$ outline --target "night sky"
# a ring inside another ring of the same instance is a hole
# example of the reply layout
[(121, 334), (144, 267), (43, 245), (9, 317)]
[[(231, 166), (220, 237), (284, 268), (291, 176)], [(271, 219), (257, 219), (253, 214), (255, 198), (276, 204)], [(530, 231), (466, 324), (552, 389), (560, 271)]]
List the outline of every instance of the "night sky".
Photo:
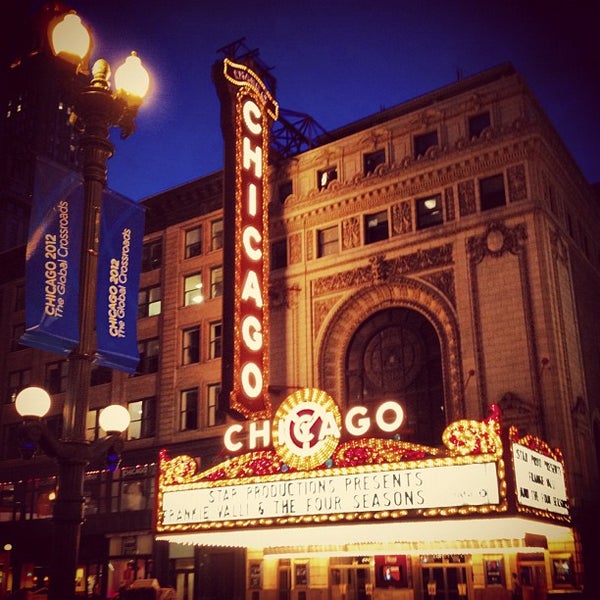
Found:
[(592, 16), (594, 3), (573, 0), (537, 2), (522, 0), (495, 2), (462, 0), (280, 0), (216, 1), (196, 0), (74, 0), (70, 3), (94, 30), (95, 48), (91, 58), (106, 58), (114, 70), (131, 50), (136, 50), (153, 77), (152, 92), (138, 115), (136, 133), (123, 142), (114, 131), (116, 153), (109, 163), (109, 187), (138, 200), (221, 169), (223, 162), (218, 100), (211, 78), (211, 65), (221, 57), (217, 49), (245, 36), (247, 48), (260, 50), (260, 57), (277, 80), (277, 99), (281, 107), (308, 114), (328, 131), (431, 91), (504, 62), (511, 62), (527, 81), (589, 182), (600, 182), (600, 52), (598, 19)]

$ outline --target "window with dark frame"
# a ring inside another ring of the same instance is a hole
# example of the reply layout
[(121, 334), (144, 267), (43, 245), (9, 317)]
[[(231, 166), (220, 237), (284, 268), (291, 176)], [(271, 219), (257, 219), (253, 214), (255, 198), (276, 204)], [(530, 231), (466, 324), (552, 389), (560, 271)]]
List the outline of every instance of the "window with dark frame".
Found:
[(179, 425), (180, 431), (186, 431), (198, 429), (198, 387), (180, 391), (180, 421)]
[(433, 130), (422, 134), (416, 135), (415, 134), (413, 142), (414, 144), (414, 155), (416, 159), (420, 156), (424, 156), (429, 148), (433, 147), (438, 146), (438, 134), (437, 130)]
[(162, 239), (150, 241), (143, 244), (142, 255), (142, 263), (141, 268), (142, 272), (150, 271), (160, 267), (162, 260)]
[(29, 386), (31, 382), (31, 369), (20, 369), (8, 373), (7, 391), (6, 400), (5, 398), (6, 403), (13, 403), (16, 399), (17, 394), (23, 389)]
[(182, 364), (187, 365), (200, 362), (200, 325), (182, 330)]
[(385, 149), (380, 149), (373, 152), (367, 153), (363, 155), (363, 174), (366, 175), (373, 172), (376, 168), (378, 166), (385, 163), (386, 160)]
[(210, 298), (212, 299), (217, 298), (222, 296), (223, 292), (223, 267), (221, 265), (210, 268)]
[(506, 205), (506, 201), (504, 183), (504, 178), (502, 174), (489, 177), (479, 180), (480, 196), (480, 203), (481, 211), (485, 211)]
[(19, 311), (25, 309), (25, 284), (15, 286), (15, 295), (14, 312)]
[(488, 128), (491, 124), (490, 114), (489, 111), (486, 111), (469, 117), (468, 121), (469, 139), (478, 138), (486, 128)]
[(205, 300), (202, 292), (203, 283), (202, 282), (202, 273), (198, 272), (184, 277), (184, 299), (183, 306), (190, 306), (202, 303)]
[(270, 259), (270, 266), (271, 270), (273, 270), (281, 268), (285, 268), (287, 265), (287, 238), (275, 241), (271, 244)]
[(439, 145), (437, 134), (437, 129), (434, 130), (419, 134), (415, 136), (413, 141), (415, 150), (415, 158), (419, 158), (419, 156), (424, 156), (428, 149), (433, 147)]
[(186, 259), (201, 255), (202, 253), (202, 226), (201, 225), (185, 231), (185, 245), (184, 258)]
[(380, 211), (380, 212), (369, 214), (364, 217), (365, 240), (365, 244), (369, 244), (380, 241), (385, 240), (389, 238), (388, 221), (388, 215), (387, 211)]
[(221, 389), (221, 385), (218, 383), (213, 384), (209, 384), (207, 388), (207, 400), (206, 423), (209, 428), (218, 424), (217, 414), (219, 397)]
[(127, 440), (148, 438), (154, 436), (155, 432), (156, 410), (156, 397), (151, 397), (133, 401), (128, 403), (128, 409), (131, 421), (127, 431)]
[(45, 364), (46, 365), (45, 374), (45, 389), (51, 395), (63, 392), (66, 390), (66, 386), (68, 373), (68, 367), (66, 359)]
[(337, 166), (329, 167), (328, 168), (317, 171), (317, 186), (319, 190), (326, 189), (332, 181), (337, 180)]
[(151, 338), (153, 339), (142, 340), (138, 342), (138, 350), (140, 357), (135, 374), (138, 375), (154, 373), (158, 371), (159, 355), (159, 338)]
[(223, 247), (223, 219), (219, 219), (211, 222), (211, 242), (210, 247), (211, 251), (217, 250)]
[(288, 197), (293, 193), (293, 185), (291, 179), (281, 183), (278, 188), (278, 198), (280, 203), (283, 204)]
[(416, 203), (417, 225), (417, 229), (423, 229), (434, 226), (439, 225), (443, 223), (443, 215), (441, 194), (425, 198), (417, 199)]
[(156, 316), (160, 314), (162, 305), (161, 298), (161, 289), (160, 285), (156, 285), (140, 289), (138, 293), (138, 318), (142, 318)]
[(209, 355), (210, 359), (214, 359), (222, 357), (222, 325), (220, 321), (210, 323), (209, 328)]
[(323, 257), (338, 254), (339, 252), (339, 228), (337, 224), (336, 225), (322, 229), (317, 231), (317, 257)]
[(90, 376), (90, 385), (93, 386), (109, 383), (112, 381), (112, 369), (108, 367), (100, 365), (92, 365)]
[(25, 323), (18, 323), (12, 327), (12, 332), (11, 336), (10, 349), (12, 351), (16, 351), (23, 350), (28, 347), (24, 345), (20, 342), (22, 336), (25, 332)]
[(102, 432), (99, 423), (99, 416), (102, 409), (92, 409), (88, 411), (86, 418), (86, 441), (92, 442), (98, 439), (102, 436)]

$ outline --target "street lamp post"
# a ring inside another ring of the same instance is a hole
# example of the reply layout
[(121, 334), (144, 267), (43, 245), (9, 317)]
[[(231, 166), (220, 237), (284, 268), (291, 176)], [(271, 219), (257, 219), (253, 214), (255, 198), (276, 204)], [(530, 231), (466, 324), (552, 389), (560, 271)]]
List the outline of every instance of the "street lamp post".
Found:
[[(81, 260), (79, 278), (79, 344), (68, 356), (68, 373), (63, 416), (62, 438), (58, 441), (44, 425), (39, 414), (31, 414), (27, 397), (16, 407), (24, 419), (24, 433), (29, 443), (38, 444), (58, 461), (58, 489), (53, 513), (54, 535), (48, 600), (70, 600), (75, 597), (75, 577), (84, 507), (83, 485), (86, 468), (92, 459), (106, 452), (119, 451), (122, 444), (119, 432), (128, 428), (129, 412), (123, 407), (111, 406), (104, 410), (122, 408), (126, 415), (126, 422), (118, 426), (100, 420), (108, 436), (91, 444), (86, 439), (86, 421), (89, 408), (89, 386), (92, 360), (96, 347), (94, 327), (96, 304), (100, 218), (103, 192), (107, 181), (107, 163), (114, 149), (109, 137), (111, 127), (119, 127), (123, 138), (133, 133), (135, 117), (148, 87), (149, 77), (136, 54), (132, 53), (116, 74), (117, 90), (111, 91), (109, 64), (101, 58), (94, 64), (90, 83), (79, 93), (75, 104), (76, 124), (81, 130), (80, 147), (82, 157), (84, 200)], [(79, 73), (89, 53), (91, 38), (87, 29), (73, 12), (58, 18), (50, 24), (49, 38), (54, 52), (76, 64)], [(41, 396), (39, 389), (32, 396)]]

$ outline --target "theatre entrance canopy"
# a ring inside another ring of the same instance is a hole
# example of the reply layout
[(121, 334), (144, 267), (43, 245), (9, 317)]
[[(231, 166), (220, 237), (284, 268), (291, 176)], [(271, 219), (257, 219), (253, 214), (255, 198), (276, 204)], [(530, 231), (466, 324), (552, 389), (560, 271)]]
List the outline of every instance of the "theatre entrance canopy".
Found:
[(321, 390), (307, 389), (295, 392), (283, 401), (272, 421), (245, 421), (229, 427), (223, 443), (232, 457), (200, 473), (196, 460), (188, 456), (169, 457), (161, 451), (156, 514), (157, 539), (197, 545), (262, 548), (267, 552), (288, 550), (354, 552), (372, 544), (419, 549), (435, 548), (464, 552), (470, 549), (503, 548), (522, 551), (548, 547), (548, 543), (573, 543), (563, 454), (534, 435), (521, 435), (515, 427), (503, 428), (499, 411), (494, 405), (484, 421), (462, 420), (449, 424), (436, 447), (406, 442), (393, 435), (404, 419), (400, 404), (385, 402), (371, 413), (366, 407), (351, 407), (343, 418), (334, 400)]

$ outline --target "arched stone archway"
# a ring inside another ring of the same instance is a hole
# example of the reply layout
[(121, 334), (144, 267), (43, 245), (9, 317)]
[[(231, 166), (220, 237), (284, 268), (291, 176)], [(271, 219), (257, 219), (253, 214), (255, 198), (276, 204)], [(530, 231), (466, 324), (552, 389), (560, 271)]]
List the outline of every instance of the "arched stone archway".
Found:
[(378, 312), (391, 307), (405, 307), (421, 313), (432, 325), (440, 342), (444, 393), (444, 406), (448, 423), (465, 416), (462, 379), (460, 367), (460, 347), (458, 329), (453, 309), (445, 298), (433, 288), (422, 282), (404, 278), (392, 283), (385, 283), (368, 287), (354, 294), (337, 309), (330, 314), (317, 341), (318, 385), (342, 404), (346, 404), (345, 391), (345, 362), (347, 350), (355, 333), (366, 319)]

